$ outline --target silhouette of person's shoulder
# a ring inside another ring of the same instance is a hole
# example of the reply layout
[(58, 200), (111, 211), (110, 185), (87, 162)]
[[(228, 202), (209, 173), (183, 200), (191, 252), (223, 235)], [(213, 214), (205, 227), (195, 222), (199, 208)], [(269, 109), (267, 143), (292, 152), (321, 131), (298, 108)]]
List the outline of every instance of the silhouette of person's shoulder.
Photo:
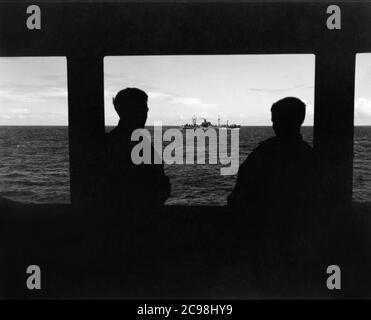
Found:
[(271, 166), (276, 167), (279, 165), (279, 160), (281, 160), (281, 166), (294, 166), (295, 163), (301, 166), (305, 167), (305, 164), (311, 163), (314, 164), (315, 159), (314, 148), (300, 137), (293, 139), (284, 139), (277, 137), (272, 137), (260, 143), (252, 152), (248, 157), (250, 166), (255, 164), (259, 166), (266, 162)]
[(271, 137), (259, 143), (257, 147), (252, 151), (252, 154), (268, 152), (269, 151), (277, 148), (279, 144), (277, 137)]
[(267, 139), (261, 142), (254, 148), (245, 161), (241, 164), (240, 171), (242, 174), (245, 170), (245, 166), (246, 167), (262, 166), (262, 161), (267, 161), (272, 162), (274, 159), (271, 157), (277, 155), (281, 156), (286, 153), (288, 149), (293, 149), (297, 150), (298, 146), (311, 152), (311, 147), (305, 142), (301, 140), (296, 142), (283, 141), (283, 140), (275, 136)]
[(106, 142), (112, 142), (116, 140), (125, 140), (130, 141), (130, 136), (123, 131), (125, 130), (119, 130), (121, 129), (117, 126), (109, 132), (105, 133), (105, 138)]
[[(312, 147), (299, 136), (294, 138), (288, 139), (277, 137), (272, 137), (265, 140), (258, 145), (241, 165), (239, 169), (236, 187), (229, 197), (227, 202), (232, 206), (237, 205), (262, 204), (262, 202), (274, 199), (279, 202), (291, 194), (293, 198), (296, 194), (305, 190), (299, 187), (303, 184), (311, 185), (314, 178), (316, 164), (314, 151)], [(283, 192), (282, 189), (286, 190), (286, 195), (281, 197)]]
[(131, 141), (131, 134), (123, 128), (117, 127), (105, 135), (106, 143), (106, 169), (109, 182), (107, 187), (115, 198), (121, 207), (142, 209), (145, 207), (153, 207), (157, 205), (163, 204), (170, 194), (170, 183), (169, 178), (165, 175), (163, 163), (157, 164), (154, 160), (156, 151), (150, 140), (151, 156), (151, 160), (150, 164), (140, 163), (142, 164), (134, 164), (132, 157), (132, 150), (139, 141)]
[(277, 143), (277, 137), (271, 137), (265, 140), (260, 142), (257, 148), (263, 148), (271, 146)]
[(313, 147), (306, 142), (300, 136), (292, 139), (288, 139), (276, 137), (272, 137), (260, 143), (258, 147), (254, 149), (250, 156), (249, 155), (250, 160), (258, 160), (256, 161), (249, 161), (255, 163), (258, 161), (261, 165), (265, 163), (274, 170), (277, 170), (276, 174), (281, 174), (279, 167), (289, 168), (293, 171), (298, 170), (298, 167), (305, 169), (308, 165), (313, 166), (315, 159), (315, 155)]
[(267, 139), (259, 143), (259, 145), (253, 150), (256, 151), (266, 151), (281, 148), (287, 148), (296, 149), (300, 148), (306, 151), (311, 152), (313, 151), (313, 148), (305, 141), (300, 137), (301, 138), (291, 139), (283, 139), (276, 136)]

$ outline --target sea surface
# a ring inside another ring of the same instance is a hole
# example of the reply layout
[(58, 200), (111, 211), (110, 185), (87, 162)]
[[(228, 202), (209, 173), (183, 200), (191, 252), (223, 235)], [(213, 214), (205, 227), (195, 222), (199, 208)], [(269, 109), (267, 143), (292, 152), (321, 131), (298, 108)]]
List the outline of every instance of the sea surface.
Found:
[[(68, 127), (6, 126), (0, 126), (0, 197), (27, 203), (70, 203), (69, 175)], [(167, 200), (167, 204), (192, 205), (225, 205), (227, 197), (235, 185), (237, 175), (220, 175), (220, 168), (225, 165), (219, 164), (208, 164), (208, 155), (206, 155), (205, 164), (177, 164), (169, 165), (165, 164), (165, 170), (170, 179), (172, 186), (171, 197)], [(362, 202), (371, 201), (371, 127), (355, 127), (353, 194), (354, 200)], [(272, 127), (254, 127), (246, 126), (239, 129), (239, 159), (233, 159), (240, 163), (244, 161), (250, 152), (257, 146), (259, 142), (273, 135)], [(305, 140), (312, 144), (312, 127), (303, 127), (302, 133)], [(184, 138), (183, 153), (185, 158), (188, 147)], [(153, 128), (149, 127), (148, 130), (153, 134)], [(108, 132), (113, 128), (107, 128)]]

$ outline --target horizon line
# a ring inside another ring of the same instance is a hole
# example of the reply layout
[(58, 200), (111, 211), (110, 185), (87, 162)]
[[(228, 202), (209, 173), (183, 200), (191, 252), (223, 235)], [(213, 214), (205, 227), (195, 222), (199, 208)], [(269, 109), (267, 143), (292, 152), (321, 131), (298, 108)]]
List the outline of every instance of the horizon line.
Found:
[[(56, 125), (54, 124), (47, 125), (41, 124), (33, 124), (29, 125), (17, 124), (0, 124), (0, 127), (69, 127), (69, 125), (61, 124)], [(242, 127), (272, 127), (271, 123), (270, 125), (256, 124), (258, 125), (239, 125)], [(165, 127), (180, 127), (184, 125), (176, 124), (166, 124), (162, 126)], [(358, 125), (354, 124), (354, 127), (370, 127), (371, 125), (371, 124), (360, 124)], [(107, 124), (109, 125), (105, 125), (105, 127), (114, 127), (118, 125), (116, 124)], [(314, 125), (303, 125), (300, 127), (314, 127)], [(156, 127), (158, 126), (152, 125), (147, 125), (144, 127)], [(219, 128), (216, 126), (212, 128)]]

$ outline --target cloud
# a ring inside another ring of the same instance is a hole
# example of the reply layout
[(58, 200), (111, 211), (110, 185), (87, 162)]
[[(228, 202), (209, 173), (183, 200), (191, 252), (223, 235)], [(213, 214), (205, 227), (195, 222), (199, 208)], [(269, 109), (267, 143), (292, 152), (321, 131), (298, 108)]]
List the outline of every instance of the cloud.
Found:
[[(126, 86), (125, 83), (129, 87), (139, 87), (147, 93), (149, 98), (149, 103), (154, 102), (156, 103), (162, 100), (166, 100), (166, 103), (173, 104), (178, 104), (183, 106), (191, 107), (197, 109), (209, 110), (217, 108), (219, 104), (205, 102), (200, 99), (201, 98), (193, 97), (182, 96), (177, 93), (168, 91), (152, 85), (147, 84), (142, 81), (128, 78), (127, 74), (122, 73), (116, 74), (109, 73), (105, 73), (105, 82), (106, 82), (104, 95), (106, 104), (117, 94), (117, 92)], [(120, 84), (118, 87), (118, 82)], [(172, 110), (174, 109), (172, 106)]]
[(149, 99), (166, 99), (171, 97), (171, 95), (163, 92), (148, 91), (150, 92), (147, 92), (147, 93), (149, 97)]
[(277, 94), (291, 90), (290, 88), (281, 88), (277, 89), (269, 88), (250, 88), (249, 91), (265, 93), (273, 94)]
[(201, 99), (197, 98), (185, 97), (175, 97), (173, 98), (172, 98), (171, 102), (176, 103), (182, 104), (186, 106), (190, 106), (195, 108), (206, 109), (213, 109), (219, 106), (217, 104), (207, 103), (202, 102)]
[(104, 72), (104, 77), (106, 78), (117, 79), (121, 79), (119, 80), (126, 78), (127, 78), (127, 74), (123, 73), (114, 74), (110, 73)]
[(116, 96), (117, 92), (117, 91), (110, 89), (112, 90), (105, 90), (104, 95), (106, 98), (111, 98)]
[(15, 87), (7, 86), (0, 86), (0, 97), (8, 102), (25, 103), (40, 101), (45, 101), (51, 99), (67, 99), (67, 89), (63, 87), (50, 86), (48, 87), (29, 85), (31, 86), (13, 86)]
[(371, 100), (370, 100), (366, 98), (358, 98), (355, 102), (355, 118), (360, 118), (358, 119), (367, 118), (371, 118)]
[(314, 86), (312, 85), (303, 84), (299, 84), (291, 87), (281, 88), (253, 88), (249, 89), (249, 91), (265, 93), (276, 95), (276, 94), (280, 94), (286, 92), (300, 90), (313, 90)]
[(0, 85), (0, 125), (30, 125), (67, 124), (67, 89), (63, 86), (42, 86), (38, 84), (32, 84), (28, 85), (24, 84), (20, 84), (19, 86), (7, 84), (8, 85)]
[(299, 85), (294, 86), (295, 89), (308, 89), (312, 90), (314, 89), (314, 85), (301, 84)]
[(9, 113), (16, 114), (27, 114), (29, 113), (29, 109), (27, 108), (13, 108), (9, 110)]
[(313, 117), (314, 115), (314, 105), (306, 100), (304, 99), (301, 100), (305, 103), (306, 107), (306, 115), (310, 117)]
[(67, 114), (55, 113), (48, 112), (44, 113), (33, 113), (29, 111), (23, 110), (24, 112), (20, 109), (12, 113), (10, 112), (7, 114), (0, 114), (0, 125), (63, 125), (67, 124)]

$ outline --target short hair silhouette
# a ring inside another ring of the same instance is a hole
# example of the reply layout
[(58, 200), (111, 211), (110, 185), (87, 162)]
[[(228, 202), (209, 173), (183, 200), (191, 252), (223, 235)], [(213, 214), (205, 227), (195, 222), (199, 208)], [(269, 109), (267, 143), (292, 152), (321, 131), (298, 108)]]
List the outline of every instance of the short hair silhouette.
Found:
[(140, 113), (144, 111), (148, 111), (147, 103), (148, 95), (143, 91), (137, 88), (127, 88), (118, 92), (113, 100), (113, 104), (116, 111), (121, 118), (121, 114), (131, 114)]
[[(115, 213), (124, 212), (128, 215), (130, 212), (143, 213), (156, 208), (164, 203), (169, 196), (171, 188), (169, 180), (164, 171), (164, 167), (162, 162), (156, 164), (157, 153), (150, 140), (148, 141), (151, 146), (151, 159), (150, 164), (146, 165), (142, 164), (136, 164), (132, 161), (131, 154), (132, 150), (137, 143), (131, 139), (133, 131), (144, 128), (147, 118), (148, 108), (147, 103), (148, 97), (145, 92), (137, 88), (127, 88), (118, 92), (113, 101), (114, 108), (119, 115), (120, 119), (117, 125), (113, 130), (106, 134), (105, 163), (104, 190), (103, 201), (105, 205), (109, 205)], [(133, 221), (140, 221), (135, 218)]]
[(274, 103), (271, 108), (273, 127), (277, 136), (284, 136), (291, 135), (299, 133), (302, 124), (305, 118), (306, 106), (304, 102), (299, 99), (295, 97), (286, 97)]

